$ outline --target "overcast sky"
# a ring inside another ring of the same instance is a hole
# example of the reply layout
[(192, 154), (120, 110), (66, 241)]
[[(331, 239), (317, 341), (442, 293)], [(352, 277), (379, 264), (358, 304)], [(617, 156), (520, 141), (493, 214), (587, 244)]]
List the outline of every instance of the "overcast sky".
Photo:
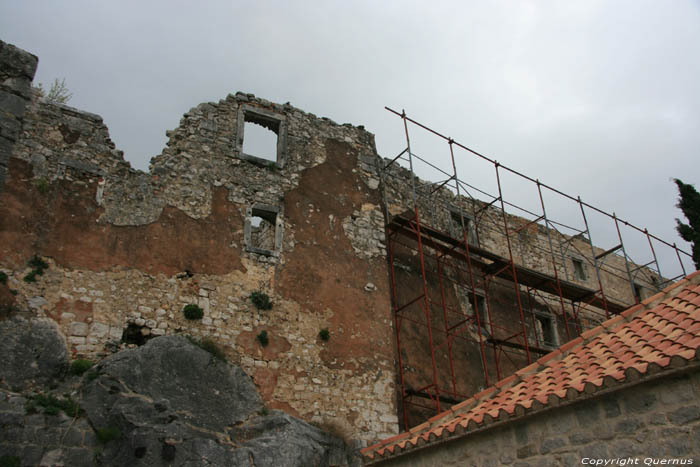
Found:
[[(47, 87), (54, 78), (64, 78), (74, 96), (69, 105), (102, 115), (117, 146), (134, 167), (147, 170), (149, 160), (165, 147), (165, 131), (176, 127), (183, 113), (200, 102), (217, 101), (236, 91), (250, 92), (281, 104), (288, 101), (307, 112), (363, 126), (375, 134), (380, 155), (393, 158), (405, 145), (400, 119), (383, 109), (390, 106), (513, 168), (600, 207), (689, 249), (674, 233), (677, 191), (671, 177), (700, 186), (700, 1), (458, 1), (210, 1), (0, 1), (0, 38), (40, 56), (36, 81)], [(461, 178), (478, 186), (488, 176), (474, 159), (459, 155)], [(505, 197), (536, 209), (535, 187), (504, 186)], [(416, 137), (416, 150), (445, 166), (447, 147)], [(576, 223), (577, 208), (552, 201), (551, 217)], [(637, 247), (643, 239), (629, 239), (636, 261), (646, 263), (648, 254)], [(603, 226), (600, 235), (592, 232), (595, 242), (605, 246), (616, 243)]]

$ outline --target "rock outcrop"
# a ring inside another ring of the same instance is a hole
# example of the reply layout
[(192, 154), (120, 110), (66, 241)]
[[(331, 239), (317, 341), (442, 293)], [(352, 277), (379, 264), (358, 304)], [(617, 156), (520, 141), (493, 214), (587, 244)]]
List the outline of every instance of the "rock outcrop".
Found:
[[(16, 318), (0, 323), (0, 334), (4, 355), (9, 358), (12, 368), (2, 366), (3, 389), (0, 400), (0, 455), (21, 460), (21, 465), (190, 466), (315, 466), (360, 464), (342, 440), (316, 427), (280, 411), (266, 410), (251, 378), (237, 366), (231, 365), (182, 336), (156, 337), (141, 347), (122, 351), (103, 360), (78, 379), (73, 376), (50, 391), (46, 388), (37, 388), (36, 383), (49, 383), (65, 372), (67, 361), (66, 346), (58, 332), (45, 322)], [(80, 413), (73, 413), (65, 407), (56, 415), (36, 404), (43, 390), (44, 396), (55, 395), (56, 400), (73, 400), (80, 406)], [(19, 389), (30, 387), (36, 391), (20, 393)], [(17, 370), (16, 379), (7, 375)], [(32, 371), (19, 371), (22, 366)]]
[(68, 354), (65, 340), (59, 331), (57, 325), (52, 320), (30, 320), (17, 316), (0, 322), (0, 354), (3, 360), (0, 366), (0, 385), (12, 390), (23, 391), (35, 385), (49, 386), (64, 376), (68, 366)]

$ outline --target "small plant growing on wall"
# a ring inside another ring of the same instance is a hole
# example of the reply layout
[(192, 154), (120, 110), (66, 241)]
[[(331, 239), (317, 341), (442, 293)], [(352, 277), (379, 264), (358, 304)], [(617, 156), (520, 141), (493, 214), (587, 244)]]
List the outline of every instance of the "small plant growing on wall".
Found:
[(272, 308), (272, 303), (270, 300), (269, 296), (265, 293), (261, 291), (256, 291), (251, 293), (250, 298), (253, 303), (257, 309), (264, 310), (268, 310)]
[(8, 278), (7, 274), (3, 272), (0, 271), (0, 284), (7, 284)]
[(265, 329), (258, 334), (256, 338), (259, 342), (262, 347), (266, 347), (269, 343), (268, 333)]
[(35, 255), (29, 260), (28, 265), (33, 269), (22, 279), (26, 282), (36, 282), (36, 277), (42, 275), (43, 275), (44, 271), (48, 268), (48, 264), (36, 255)]
[(319, 333), (319, 337), (321, 340), (326, 342), (329, 341), (330, 337), (330, 333), (328, 329), (326, 328), (322, 328)]
[(204, 313), (203, 312), (202, 308), (195, 304), (189, 304), (184, 307), (183, 312), (186, 319), (191, 320), (198, 320), (202, 319)]
[(72, 362), (70, 367), (71, 373), (78, 376), (81, 375), (91, 368), (95, 364), (91, 361), (86, 359), (77, 359)]

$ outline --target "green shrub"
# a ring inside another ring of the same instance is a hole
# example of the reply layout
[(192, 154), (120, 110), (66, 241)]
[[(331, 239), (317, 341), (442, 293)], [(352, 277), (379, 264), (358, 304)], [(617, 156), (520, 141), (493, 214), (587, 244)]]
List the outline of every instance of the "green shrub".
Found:
[(35, 255), (28, 261), (28, 265), (33, 268), (23, 279), (25, 282), (32, 283), (36, 282), (36, 276), (43, 275), (44, 271), (48, 268), (48, 264), (36, 255)]
[(92, 381), (98, 377), (100, 373), (97, 371), (93, 370), (93, 371), (88, 372), (86, 376), (88, 381)]
[(16, 456), (15, 456), (4, 455), (0, 457), (0, 467), (21, 467), (21, 461), (20, 457)]
[(251, 293), (250, 298), (255, 307), (261, 310), (268, 310), (272, 308), (272, 303), (270, 300), (269, 296), (265, 293), (261, 291), (255, 291)]
[(80, 415), (82, 411), (77, 403), (69, 397), (63, 399), (59, 399), (52, 395), (39, 394), (32, 397), (25, 405), (25, 411), (29, 414), (38, 412), (38, 407), (42, 408), (44, 413), (48, 415), (58, 415), (62, 410), (68, 415), (74, 417)]
[(37, 189), (42, 195), (44, 195), (48, 193), (50, 187), (49, 183), (47, 179), (42, 177), (34, 182)]
[(266, 347), (269, 343), (269, 341), (268, 334), (266, 330), (262, 330), (256, 337), (262, 347)]
[(191, 320), (200, 320), (203, 316), (203, 312), (202, 308), (195, 304), (189, 304), (184, 307), (183, 312), (186, 319)]
[(29, 260), (28, 265), (31, 267), (36, 271), (37, 271), (37, 274), (42, 275), (44, 270), (48, 268), (48, 264), (46, 262), (36, 255), (35, 255)]
[(5, 284), (7, 284), (8, 278), (7, 274), (5, 273), (0, 271), (0, 283)]
[(330, 337), (330, 333), (328, 329), (326, 328), (320, 330), (319, 335), (320, 339), (324, 341), (329, 341)]
[(122, 435), (118, 427), (111, 426), (99, 429), (96, 429), (95, 432), (97, 439), (102, 443), (106, 443), (113, 440), (120, 439)]
[(72, 374), (77, 375), (81, 375), (91, 368), (95, 364), (91, 361), (86, 359), (77, 359), (72, 362), (70, 370)]
[(32, 283), (36, 282), (37, 271), (33, 270), (29, 272), (29, 273), (25, 275), (23, 279), (25, 282)]

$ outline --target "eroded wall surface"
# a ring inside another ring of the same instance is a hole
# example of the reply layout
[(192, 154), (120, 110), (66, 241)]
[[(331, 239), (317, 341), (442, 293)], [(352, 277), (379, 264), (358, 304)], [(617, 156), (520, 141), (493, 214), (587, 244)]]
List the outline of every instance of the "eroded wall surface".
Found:
[[(4, 188), (0, 192), (0, 268), (8, 277), (6, 288), (15, 295), (14, 309), (54, 319), (66, 335), (73, 355), (95, 359), (158, 334), (184, 333), (197, 338), (210, 337), (254, 379), (268, 405), (322, 424), (335, 425), (350, 438), (370, 440), (396, 433), (395, 370), (381, 200), (375, 168), (377, 156), (372, 135), (360, 127), (344, 125), (240, 92), (216, 103), (201, 104), (186, 113), (161, 154), (152, 160), (149, 173), (133, 170), (112, 141), (100, 116), (42, 101), (36, 94), (28, 107), (8, 165)], [(243, 121), (273, 122), (281, 147), (275, 160), (267, 161), (241, 153)], [(263, 231), (252, 219), (260, 214), (273, 217), (266, 229), (274, 234), (272, 242), (258, 244)], [(27, 262), (36, 254), (49, 265), (34, 281), (24, 280), (33, 269)], [(249, 297), (256, 291), (265, 292), (273, 303), (270, 310), (257, 309)], [(182, 308), (195, 303), (205, 312), (202, 320), (186, 320)], [(263, 347), (256, 336), (266, 330), (270, 343)], [(319, 338), (321, 329), (329, 329), (330, 341)]]

